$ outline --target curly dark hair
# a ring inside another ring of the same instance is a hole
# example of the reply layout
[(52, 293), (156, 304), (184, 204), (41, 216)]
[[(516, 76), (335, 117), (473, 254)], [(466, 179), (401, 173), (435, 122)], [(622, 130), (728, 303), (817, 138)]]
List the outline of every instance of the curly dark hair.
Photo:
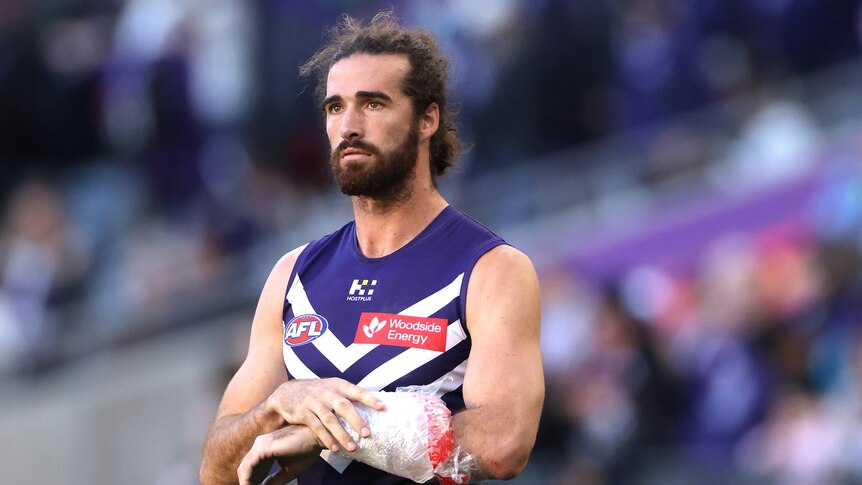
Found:
[(403, 27), (398, 22), (392, 11), (384, 11), (375, 15), (368, 25), (348, 15), (343, 15), (339, 23), (329, 30), (329, 42), (300, 67), (300, 75), (305, 78), (315, 78), (317, 82), (316, 95), (321, 102), (326, 93), (326, 79), (330, 69), (336, 62), (356, 54), (403, 54), (408, 57), (410, 69), (402, 82), (402, 90), (411, 99), (415, 121), (434, 102), (439, 108), (439, 128), (430, 141), (430, 169), (433, 181), (455, 163), (461, 145), (454, 119), (456, 113), (448, 108), (446, 102), (446, 88), (449, 64), (431, 33), (423, 30)]

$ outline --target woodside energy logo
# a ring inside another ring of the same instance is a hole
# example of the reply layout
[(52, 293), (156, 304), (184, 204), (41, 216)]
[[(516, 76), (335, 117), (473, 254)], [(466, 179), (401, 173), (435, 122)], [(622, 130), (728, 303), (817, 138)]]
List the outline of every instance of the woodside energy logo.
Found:
[(360, 317), (355, 338), (355, 343), (365, 343), (418, 348), (442, 352), (446, 350), (446, 336), (449, 322), (445, 319), (417, 317), (386, 313), (362, 312)]

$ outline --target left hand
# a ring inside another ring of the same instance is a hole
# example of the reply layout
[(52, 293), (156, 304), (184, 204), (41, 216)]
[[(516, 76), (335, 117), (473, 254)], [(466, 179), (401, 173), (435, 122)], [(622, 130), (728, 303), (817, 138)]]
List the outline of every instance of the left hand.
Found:
[[(240, 485), (282, 485), (287, 483), (312, 465), (323, 449), (311, 429), (302, 425), (291, 425), (273, 432), (256, 437), (252, 447), (242, 460), (237, 472)], [(281, 470), (271, 476), (267, 476), (275, 460), (279, 463)]]

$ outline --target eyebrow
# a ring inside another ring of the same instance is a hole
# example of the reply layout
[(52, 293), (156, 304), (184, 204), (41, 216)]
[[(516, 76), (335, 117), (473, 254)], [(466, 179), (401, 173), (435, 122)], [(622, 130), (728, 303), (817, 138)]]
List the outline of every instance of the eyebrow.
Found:
[[(393, 99), (388, 95), (381, 91), (356, 91), (356, 97), (361, 100), (374, 99), (381, 99), (385, 101), (390, 101)], [(323, 109), (331, 103), (342, 100), (341, 96), (336, 94), (325, 98), (321, 104)]]
[(385, 101), (391, 101), (391, 97), (383, 92), (379, 91), (359, 91), (356, 93), (356, 97), (362, 99), (381, 99)]

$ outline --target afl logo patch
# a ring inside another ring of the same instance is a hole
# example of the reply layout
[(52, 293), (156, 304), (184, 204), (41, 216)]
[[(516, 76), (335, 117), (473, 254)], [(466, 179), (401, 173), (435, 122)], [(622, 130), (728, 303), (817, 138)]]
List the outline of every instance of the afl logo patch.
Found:
[(313, 341), (322, 335), (328, 328), (328, 322), (323, 316), (315, 314), (305, 314), (294, 317), (285, 325), (284, 338), (284, 343), (289, 346), (294, 347), (301, 346)]

